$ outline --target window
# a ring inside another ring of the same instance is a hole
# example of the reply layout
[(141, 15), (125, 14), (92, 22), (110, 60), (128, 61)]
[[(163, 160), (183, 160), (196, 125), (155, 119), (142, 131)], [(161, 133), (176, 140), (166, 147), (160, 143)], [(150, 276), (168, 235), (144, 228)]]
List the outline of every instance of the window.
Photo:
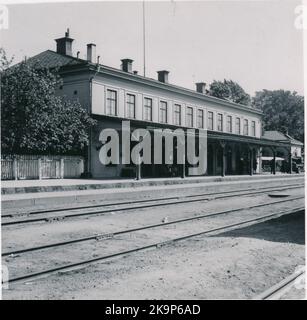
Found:
[(204, 128), (204, 111), (200, 109), (198, 109), (197, 120), (197, 127), (200, 128)]
[(227, 132), (230, 132), (231, 134), (232, 130), (232, 116), (229, 116), (228, 114), (227, 119)]
[(255, 121), (252, 121), (251, 128), (252, 132), (252, 136), (256, 136), (256, 126)]
[(219, 131), (223, 131), (223, 115), (219, 113), (217, 115), (217, 130)]
[(177, 104), (175, 104), (174, 107), (174, 123), (175, 125), (179, 125), (180, 127), (181, 123), (181, 105)]
[(189, 127), (193, 127), (193, 108), (191, 107), (187, 107), (186, 112), (186, 126)]
[(106, 111), (107, 115), (117, 115), (117, 92), (113, 90), (107, 90), (107, 109)]
[(208, 130), (213, 130), (213, 112), (209, 111), (208, 112)]
[(163, 101), (160, 101), (159, 118), (161, 123), (167, 123), (167, 102)]
[(144, 120), (151, 121), (152, 121), (152, 99), (148, 98), (144, 98)]
[(126, 99), (127, 107), (127, 117), (130, 118), (134, 119), (135, 117), (135, 95), (131, 94), (127, 94), (127, 101)]
[(248, 120), (246, 119), (244, 119), (244, 123), (243, 132), (244, 135), (248, 135)]
[(236, 134), (240, 134), (241, 130), (241, 124), (240, 119), (238, 116), (236, 119), (236, 125), (235, 132)]

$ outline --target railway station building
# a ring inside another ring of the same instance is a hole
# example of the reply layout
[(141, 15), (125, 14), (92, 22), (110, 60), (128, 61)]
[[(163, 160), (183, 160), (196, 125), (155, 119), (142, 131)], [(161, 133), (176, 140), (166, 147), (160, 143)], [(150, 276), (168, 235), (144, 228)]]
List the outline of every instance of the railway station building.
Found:
[(73, 56), (72, 51), (73, 39), (69, 36), (69, 29), (63, 38), (56, 39), (56, 51), (47, 50), (29, 59), (30, 63), (40, 62), (46, 68), (59, 68), (59, 74), (63, 80), (63, 84), (58, 90), (58, 94), (71, 100), (78, 100), (85, 109), (96, 119), (98, 124), (90, 133), (90, 143), (86, 157), (86, 170), (93, 178), (146, 177), (174, 177), (187, 175), (187, 165), (168, 165), (163, 163), (158, 165), (136, 165), (115, 164), (103, 165), (99, 160), (99, 151), (102, 146), (98, 136), (103, 129), (113, 128), (120, 131), (122, 127), (122, 121), (130, 121), (131, 131), (137, 128), (144, 128), (148, 130), (167, 128), (173, 130), (180, 128), (185, 131), (190, 128), (194, 128), (198, 133), (207, 132), (207, 170), (205, 175), (216, 175), (223, 176), (228, 175), (259, 174), (265, 169), (262, 162), (270, 158), (271, 172), (276, 174), (276, 159), (281, 158), (287, 163), (285, 172), (292, 173), (292, 159), (301, 155), (302, 143), (289, 138), (277, 139), (274, 135), (262, 132), (262, 112), (249, 106), (239, 104), (209, 96), (205, 92), (205, 83), (196, 83), (195, 90), (191, 90), (171, 84), (168, 80), (169, 74), (167, 70), (157, 70), (157, 79), (152, 79), (138, 74), (133, 68), (133, 59), (122, 58), (120, 70), (101, 64), (102, 58), (96, 55), (96, 47), (94, 43), (87, 44), (87, 59), (80, 59), (78, 51), (77, 56)]

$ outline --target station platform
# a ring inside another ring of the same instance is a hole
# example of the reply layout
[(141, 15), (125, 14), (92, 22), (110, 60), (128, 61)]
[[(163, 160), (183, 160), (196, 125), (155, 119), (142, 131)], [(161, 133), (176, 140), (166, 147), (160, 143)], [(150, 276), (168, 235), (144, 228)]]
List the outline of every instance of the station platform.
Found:
[(130, 179), (114, 180), (78, 179), (37, 180), (1, 181), (1, 196), (2, 208), (7, 208), (13, 206), (34, 205), (55, 202), (83, 201), (84, 200), (108, 198), (115, 196), (120, 197), (120, 194), (126, 194), (130, 192), (140, 192), (150, 194), (151, 191), (160, 192), (168, 192), (175, 189), (180, 190), (188, 188), (204, 188), (217, 191), (222, 187), (232, 188), (232, 186), (243, 184), (253, 186), (257, 181), (257, 185), (271, 181), (284, 182), (288, 180), (290, 184), (299, 179), (303, 182), (304, 174), (278, 174), (274, 175), (268, 174), (258, 174), (253, 176), (247, 175), (238, 175), (222, 177), (214, 176), (178, 178), (166, 178), (144, 179), (138, 181)]
[(133, 188), (149, 186), (178, 185), (184, 184), (199, 183), (221, 182), (234, 181), (242, 181), (252, 179), (277, 179), (282, 177), (287, 178), (295, 176), (305, 176), (301, 174), (292, 175), (286, 174), (278, 174), (274, 175), (268, 174), (256, 174), (252, 176), (248, 175), (234, 175), (222, 177), (218, 176), (211, 176), (178, 178), (155, 178), (138, 180), (132, 179), (111, 179), (107, 180), (87, 179), (57, 179), (35, 180), (15, 180), (1, 181), (1, 195), (30, 193), (53, 192), (83, 190), (112, 189), (123, 188)]

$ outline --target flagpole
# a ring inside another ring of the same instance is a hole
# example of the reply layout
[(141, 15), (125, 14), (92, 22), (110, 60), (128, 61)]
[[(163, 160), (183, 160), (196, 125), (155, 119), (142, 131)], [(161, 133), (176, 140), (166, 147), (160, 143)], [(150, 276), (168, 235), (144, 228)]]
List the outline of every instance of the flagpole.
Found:
[(145, 0), (143, 0), (142, 6), (143, 8), (143, 74), (145, 78), (146, 75), (146, 52), (145, 35)]

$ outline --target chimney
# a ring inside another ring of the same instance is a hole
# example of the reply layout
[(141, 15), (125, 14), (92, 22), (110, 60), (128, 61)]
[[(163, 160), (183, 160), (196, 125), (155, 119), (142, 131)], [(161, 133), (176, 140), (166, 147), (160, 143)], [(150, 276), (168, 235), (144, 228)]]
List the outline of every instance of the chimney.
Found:
[(205, 94), (206, 90), (206, 83), (202, 82), (198, 82), (200, 83), (196, 83), (196, 91), (199, 93)]
[(87, 61), (91, 62), (95, 62), (96, 52), (96, 45), (92, 43), (88, 44), (87, 45)]
[(157, 71), (158, 75), (158, 81), (165, 83), (168, 83), (168, 77), (169, 71), (163, 70), (161, 71)]
[(55, 39), (57, 47), (56, 51), (57, 53), (67, 55), (72, 56), (72, 42), (75, 40), (69, 37), (69, 29), (68, 27), (67, 32), (65, 32), (65, 37)]
[(122, 61), (121, 59), (122, 63), (121, 67), (123, 71), (127, 72), (132, 73), (132, 66), (133, 60), (129, 59), (122, 59)]

